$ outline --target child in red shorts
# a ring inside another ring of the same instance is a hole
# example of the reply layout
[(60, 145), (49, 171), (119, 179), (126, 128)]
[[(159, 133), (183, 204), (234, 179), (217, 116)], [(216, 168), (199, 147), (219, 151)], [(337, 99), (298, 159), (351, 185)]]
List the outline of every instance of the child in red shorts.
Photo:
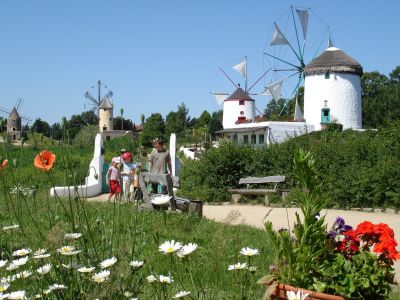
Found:
[(110, 193), (108, 198), (109, 202), (114, 194), (114, 196), (115, 200), (118, 201), (119, 200), (120, 190), (120, 173), (117, 167), (118, 161), (116, 160), (120, 159), (118, 157), (114, 157), (112, 160), (111, 166), (109, 168), (106, 175), (106, 184), (110, 186)]

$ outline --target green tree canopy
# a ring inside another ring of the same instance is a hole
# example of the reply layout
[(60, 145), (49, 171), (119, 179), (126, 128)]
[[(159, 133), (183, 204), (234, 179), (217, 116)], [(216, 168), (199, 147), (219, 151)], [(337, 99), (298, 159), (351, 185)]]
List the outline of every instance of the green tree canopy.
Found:
[(161, 114), (159, 113), (152, 113), (146, 120), (143, 128), (142, 135), (142, 145), (146, 146), (150, 146), (152, 145), (151, 141), (155, 138), (160, 136), (165, 137), (165, 124)]

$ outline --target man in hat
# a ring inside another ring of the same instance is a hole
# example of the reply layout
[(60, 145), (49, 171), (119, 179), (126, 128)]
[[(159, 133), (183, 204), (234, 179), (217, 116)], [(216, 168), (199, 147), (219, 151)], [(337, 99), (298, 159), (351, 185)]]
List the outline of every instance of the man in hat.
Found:
[(157, 174), (163, 174), (170, 173), (172, 177), (172, 169), (171, 158), (169, 152), (169, 151), (164, 148), (164, 142), (162, 138), (158, 138), (154, 140), (153, 139), (154, 144), (154, 148), (155, 147), (150, 156), (149, 164), (150, 172)]

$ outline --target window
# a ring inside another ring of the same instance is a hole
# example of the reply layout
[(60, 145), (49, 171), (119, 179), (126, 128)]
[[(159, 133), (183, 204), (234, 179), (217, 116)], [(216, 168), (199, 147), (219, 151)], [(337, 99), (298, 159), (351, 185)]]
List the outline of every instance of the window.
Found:
[(329, 117), (329, 110), (324, 110), (323, 113), (324, 117)]
[(243, 100), (239, 100), (239, 105), (245, 105), (245, 101)]
[(238, 137), (236, 133), (233, 135), (233, 142), (236, 143), (238, 142)]
[(259, 144), (264, 144), (264, 134), (259, 134)]
[(108, 128), (104, 126), (103, 129), (103, 131), (106, 131), (107, 129)]
[(244, 144), (248, 144), (249, 142), (248, 135), (243, 135), (243, 142)]
[(16, 127), (15, 129), (13, 126), (12, 131), (16, 131)]
[(13, 119), (13, 123), (16, 123), (16, 121), (17, 120)]
[(246, 117), (242, 116), (240, 116), (239, 118), (238, 116), (238, 121), (241, 122), (242, 122), (246, 121)]
[(251, 136), (251, 144), (256, 144), (256, 135), (254, 134), (252, 135)]
[(329, 71), (327, 72), (325, 72), (325, 79), (329, 79), (330, 78), (330, 74)]

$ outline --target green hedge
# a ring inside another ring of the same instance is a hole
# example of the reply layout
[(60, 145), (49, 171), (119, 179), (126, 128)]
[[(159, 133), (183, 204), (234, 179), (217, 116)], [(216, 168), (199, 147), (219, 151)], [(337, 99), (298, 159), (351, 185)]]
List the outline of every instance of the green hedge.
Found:
[(349, 130), (341, 131), (324, 131), (316, 132), (291, 139), (285, 143), (272, 145), (268, 147), (255, 149), (245, 146), (234, 145), (226, 141), (221, 143), (219, 148), (210, 149), (203, 154), (200, 160), (185, 162), (181, 173), (182, 195), (187, 197), (200, 199), (213, 202), (230, 201), (230, 195), (226, 189), (237, 187), (238, 178), (252, 176), (286, 175), (288, 188), (293, 184), (293, 161), (294, 153), (300, 148), (311, 151), (315, 159), (318, 173), (322, 183), (322, 191), (330, 199), (329, 206), (338, 208), (361, 207), (389, 207), (400, 208), (400, 121), (387, 128), (376, 131), (366, 131), (362, 132)]

